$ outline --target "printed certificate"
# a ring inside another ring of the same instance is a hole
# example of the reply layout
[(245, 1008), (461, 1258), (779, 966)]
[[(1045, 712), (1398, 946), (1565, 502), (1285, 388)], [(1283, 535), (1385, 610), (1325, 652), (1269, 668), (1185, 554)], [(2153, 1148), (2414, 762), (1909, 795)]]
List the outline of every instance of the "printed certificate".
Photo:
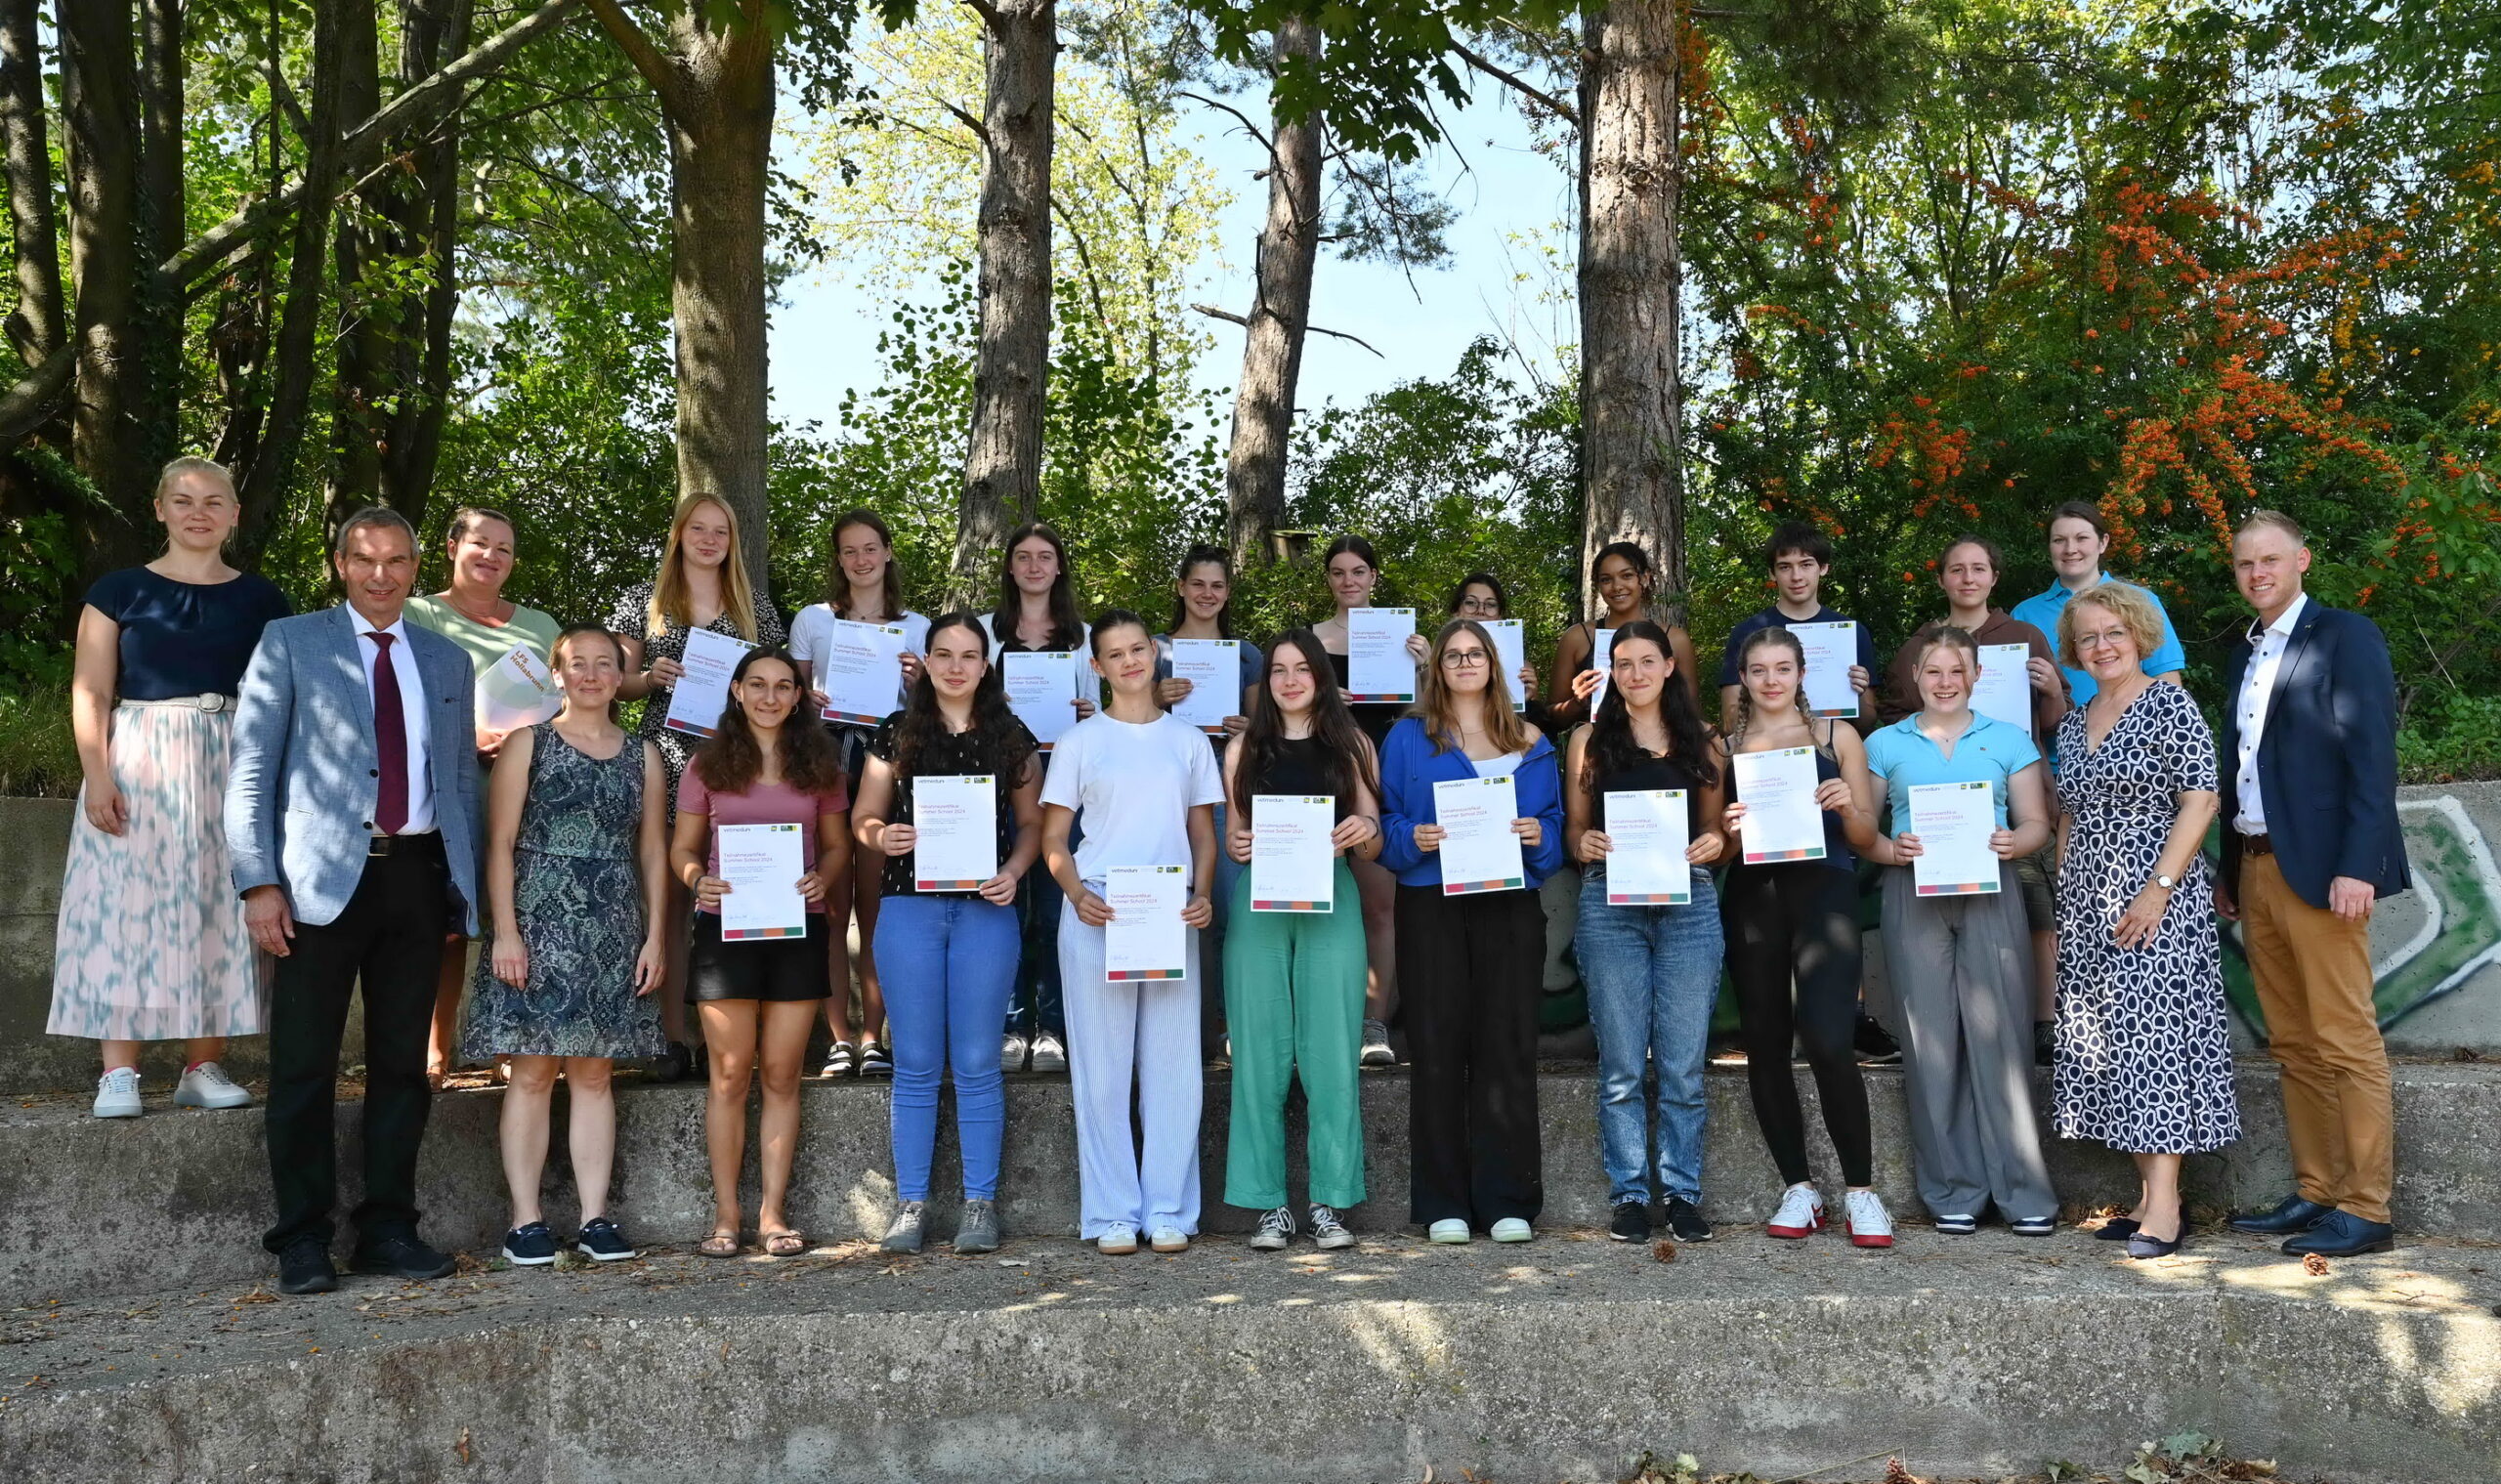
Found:
[(721, 901), (721, 936), (724, 942), (805, 936), (807, 906), (796, 885), (810, 868), (803, 858), (801, 827), (795, 824), (717, 826), (714, 830), (718, 858), (718, 875), (733, 888)]
[(1108, 982), (1177, 980), (1186, 978), (1187, 926), (1180, 917), (1187, 899), (1187, 868), (1179, 865), (1107, 868), (1103, 899), (1113, 912), (1113, 920), (1105, 927), (1105, 977)]
[(1008, 652), (1000, 656), (1003, 685), (1013, 713), (1024, 723), (1041, 748), (1047, 751), (1078, 720), (1073, 702), (1079, 696), (1080, 674), (1085, 658), (1078, 652)]
[(1223, 734), (1225, 718), (1239, 713), (1243, 690), (1240, 681), (1240, 644), (1234, 640), (1197, 640), (1176, 638), (1169, 641), (1172, 649), (1172, 678), (1191, 682), (1191, 694), (1171, 708), (1174, 716), (1211, 734)]
[(1808, 704), (1821, 714), (1845, 718), (1859, 716), (1859, 695), (1850, 683), (1849, 671), (1857, 662), (1857, 623), (1850, 621), (1816, 623), (1791, 623), (1786, 626), (1802, 646), (1805, 659), (1803, 687)]
[(912, 853), (915, 890), (923, 893), (972, 891), (998, 873), (996, 777), (989, 775), (919, 775), (910, 780), (915, 835)]
[(1251, 798), (1252, 844), (1250, 868), (1252, 912), (1327, 913), (1333, 910), (1335, 856), (1331, 837), (1335, 827), (1335, 796), (1260, 795)]
[(1824, 859), (1826, 855), (1823, 814), (1815, 799), (1818, 784), (1813, 747), (1737, 753), (1731, 761), (1737, 797), (1747, 806), (1739, 832), (1744, 864)]
[(703, 738), (712, 737), (728, 704), (731, 674), (751, 645), (699, 627), (687, 631), (680, 662), (683, 672), (673, 688), (662, 724), (666, 729)]
[(1922, 853), (1912, 861), (1916, 896), (1999, 893), (2001, 886), (2000, 859), (1989, 847), (1989, 837), (1997, 829), (1993, 788), (1987, 782), (1910, 785), (1908, 831), (1917, 835)]
[(1443, 892), (1445, 896), (1525, 889), (1524, 854), (1521, 838), (1511, 830), (1518, 816), (1513, 775), (1505, 774), (1434, 782), (1435, 822), (1447, 832), (1439, 848)]
[(1616, 630), (1611, 628), (1593, 628), (1590, 664), (1599, 677), (1599, 684), (1590, 697), (1589, 715), (1593, 719), (1611, 685), (1611, 652)]
[(906, 629), (900, 624), (874, 624), (836, 619), (823, 656), (816, 661), (815, 686), (828, 698), (822, 713), (824, 720), (869, 725), (880, 723), (895, 710), (903, 690), (901, 657), (906, 641)]
[(1411, 608), (1365, 608), (1348, 611), (1348, 693), (1345, 699), (1351, 703), (1409, 703), (1416, 700), (1416, 664), (1405, 644), (1415, 633), (1415, 610)]
[(1691, 904), (1691, 866), (1686, 859), (1690, 830), (1687, 790), (1610, 790), (1603, 795), (1603, 830), (1613, 846), (1604, 861), (1608, 904), (1619, 906), (1683, 906)]
[(547, 662), (528, 646), (517, 646), (477, 677), (474, 703), (474, 724), (479, 731), (502, 735), (554, 718), (562, 707), (564, 697)]
[(1478, 619), (1479, 623), (1487, 630), (1494, 643), (1497, 666), (1515, 711), (1525, 712), (1528, 697), (1518, 677), (1525, 662), (1524, 621), (1516, 619)]
[(2034, 714), (2028, 671), (2029, 646), (2024, 644), (1981, 646), (1978, 651), (1980, 669), (1971, 694), (1971, 708), (1981, 715), (2032, 734)]

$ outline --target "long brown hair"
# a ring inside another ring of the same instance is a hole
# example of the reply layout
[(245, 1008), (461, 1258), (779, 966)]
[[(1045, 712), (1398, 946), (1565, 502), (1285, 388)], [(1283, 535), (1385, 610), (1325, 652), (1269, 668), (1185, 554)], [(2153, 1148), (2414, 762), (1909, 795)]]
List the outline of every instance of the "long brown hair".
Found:
[[(867, 508), (853, 508), (837, 517), (830, 528), (827, 556), (828, 570), (826, 603), (836, 617), (864, 622), (892, 623), (901, 620), (905, 611), (899, 557), (895, 556), (893, 535), (885, 520)], [(858, 525), (876, 532), (889, 551), (880, 582), (880, 602), (885, 612), (864, 615), (846, 612), (850, 597), (849, 575), (842, 566), (839, 553), (843, 530)]]
[(646, 616), (646, 637), (657, 637), (672, 623), (690, 628), (694, 625), (681, 553), (684, 530), (698, 509), (708, 504), (720, 511), (729, 529), (729, 548), (723, 563), (723, 608), (742, 638), (751, 643), (756, 639), (756, 619), (753, 592), (746, 570), (738, 515), (725, 498), (698, 491), (681, 497), (673, 514)]
[[(1372, 744), (1355, 721), (1335, 682), (1325, 649), (1310, 628), (1298, 628), (1277, 638), (1268, 650), (1265, 664), (1272, 669), (1281, 651), (1291, 648), (1311, 667), (1314, 689), (1311, 710), (1312, 736), (1322, 742), (1322, 771), (1331, 791), (1340, 802), (1340, 815), (1352, 810), (1357, 786), (1370, 788), (1378, 798), (1378, 784)], [(1284, 750), (1284, 713), (1276, 701), (1265, 667), (1252, 697), (1228, 806), (1230, 820), (1250, 820), (1252, 793), (1270, 772)]]
[[(741, 794), (755, 784), (763, 768), (762, 750), (736, 691), (753, 665), (769, 659), (787, 666), (795, 683), (801, 673), (796, 659), (781, 646), (750, 649), (736, 665), (730, 680), (731, 697), (713, 736), (700, 746), (688, 765), (699, 769), (705, 787), (717, 793)], [(830, 731), (806, 714), (806, 692), (800, 689), (801, 703), (778, 732), (782, 781), (804, 793), (830, 794), (844, 788), (846, 779), (840, 752)]]
[(1046, 606), (1052, 621), (1052, 644), (1057, 651), (1075, 651), (1084, 646), (1086, 628), (1078, 606), (1072, 563), (1065, 540), (1051, 526), (1036, 521), (1016, 528), (1000, 550), (999, 601), (993, 615), (993, 637), (1002, 646), (1016, 643), (1023, 598), (1013, 576), (1013, 558), (1016, 547), (1037, 536), (1050, 545), (1058, 558), (1058, 573), (1046, 596)]
[(1447, 621), (1437, 633), (1428, 656), (1419, 700), (1412, 713), (1420, 719), (1437, 754), (1460, 746), (1452, 694), (1445, 680), (1442, 658), (1449, 642), (1462, 632), (1470, 633), (1485, 647), (1489, 684), (1483, 709), (1487, 739), (1504, 752), (1522, 752), (1531, 747), (1539, 735), (1510, 704), (1507, 690), (1494, 670), (1501, 662), (1500, 653), (1486, 629), (1474, 619), (1457, 618)]
[[(977, 770), (1014, 779), (1038, 749), (1034, 738), (1012, 711), (1005, 696), (999, 667), (988, 663), (971, 696), (972, 724), (969, 730), (980, 759)], [(910, 692), (906, 706), (894, 722), (892, 766), (898, 781), (914, 777), (921, 753), (946, 734), (939, 700), (928, 666), (924, 662)], [(958, 610), (942, 615), (930, 624), (923, 652), (944, 633), (954, 628), (967, 629), (986, 651), (987, 638), (974, 612)]]
[[(1584, 754), (1583, 785), (1594, 794), (1605, 777), (1636, 767), (1648, 757), (1634, 739), (1623, 687), (1610, 684), (1597, 711)], [(1712, 757), (1709, 730), (1681, 677), (1671, 672), (1658, 702), (1669, 745), (1666, 756), (1678, 760), (1706, 787), (1717, 782), (1717, 768)], [(1619, 647), (1629, 641), (1650, 642), (1674, 664), (1674, 654), (1665, 628), (1649, 618), (1631, 621), (1615, 630), (1613, 644)]]

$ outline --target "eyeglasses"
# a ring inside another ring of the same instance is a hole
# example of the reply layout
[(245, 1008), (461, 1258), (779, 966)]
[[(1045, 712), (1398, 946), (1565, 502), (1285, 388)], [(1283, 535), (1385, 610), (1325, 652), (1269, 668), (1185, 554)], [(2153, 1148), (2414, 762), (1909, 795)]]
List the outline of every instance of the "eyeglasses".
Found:
[(1490, 657), (1483, 650), (1459, 651), (1450, 649), (1441, 656), (1441, 664), (1447, 668), (1460, 669), (1486, 666), (1490, 661)]

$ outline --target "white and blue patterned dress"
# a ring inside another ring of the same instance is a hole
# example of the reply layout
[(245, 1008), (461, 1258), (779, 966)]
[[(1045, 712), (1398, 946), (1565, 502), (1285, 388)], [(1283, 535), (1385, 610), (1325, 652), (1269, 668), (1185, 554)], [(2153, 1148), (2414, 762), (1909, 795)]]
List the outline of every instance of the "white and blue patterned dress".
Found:
[(2056, 1132), (2133, 1153), (2197, 1154), (2224, 1147), (2241, 1136), (2210, 873), (2204, 855), (2193, 857), (2150, 941), (2126, 951), (2113, 938), (2118, 919), (2153, 874), (2177, 815), (2177, 793), (2218, 788), (2217, 750), (2211, 731), (2184, 688), (2157, 681), (2129, 705), (2098, 747), (2089, 745), (2085, 706), (2070, 711), (2058, 728), (2059, 794), (2072, 822), (2057, 884), (2057, 996), (2053, 1105)]

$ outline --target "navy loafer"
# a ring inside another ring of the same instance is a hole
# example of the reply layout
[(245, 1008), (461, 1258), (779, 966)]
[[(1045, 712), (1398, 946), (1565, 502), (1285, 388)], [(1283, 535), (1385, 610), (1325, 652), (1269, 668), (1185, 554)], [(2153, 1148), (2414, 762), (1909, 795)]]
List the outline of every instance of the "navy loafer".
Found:
[(2280, 1250), (2289, 1255), (2350, 1256), (2392, 1250), (2394, 1231), (2392, 1224), (2367, 1221), (2342, 1209), (2334, 1209), (2307, 1231), (2285, 1242)]
[(2293, 1194), (2268, 1210), (2235, 1214), (2226, 1219), (2232, 1229), (2248, 1234), (2267, 1236), (2287, 1236), (2308, 1231), (2334, 1211), (2334, 1208)]

